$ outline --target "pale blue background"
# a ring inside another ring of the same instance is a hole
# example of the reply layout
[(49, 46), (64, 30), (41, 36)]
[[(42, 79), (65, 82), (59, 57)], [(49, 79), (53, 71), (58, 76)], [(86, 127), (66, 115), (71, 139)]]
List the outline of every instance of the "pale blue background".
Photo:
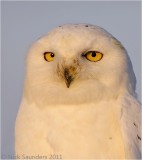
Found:
[(140, 2), (100, 2), (95, 1), (89, 2), (50, 2), (47, 1), (43, 2), (2, 2), (2, 154), (10, 155), (14, 155), (14, 125), (16, 116), (21, 98), (22, 94), (23, 82), (24, 78), (25, 62), (26, 53), (31, 43), (51, 29), (59, 25), (66, 23), (87, 23), (96, 24), (104, 28), (114, 35), (118, 39), (121, 41), (126, 48), (130, 56), (138, 82), (137, 85), (137, 92), (140, 98), (140, 90), (141, 84), (140, 84), (141, 52), (141, 35), (140, 6)]

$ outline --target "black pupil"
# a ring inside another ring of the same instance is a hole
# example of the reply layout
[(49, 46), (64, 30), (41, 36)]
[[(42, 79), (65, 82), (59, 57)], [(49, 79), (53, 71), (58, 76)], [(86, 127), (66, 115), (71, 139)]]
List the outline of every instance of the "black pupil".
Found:
[(51, 57), (54, 57), (54, 55), (55, 54), (51, 53)]
[(92, 52), (92, 57), (95, 57), (96, 56), (96, 52)]

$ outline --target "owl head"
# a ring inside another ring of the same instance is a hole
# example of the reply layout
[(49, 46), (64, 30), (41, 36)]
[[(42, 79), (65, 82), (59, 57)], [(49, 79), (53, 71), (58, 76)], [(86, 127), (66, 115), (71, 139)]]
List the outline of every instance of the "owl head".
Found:
[(71, 104), (90, 103), (94, 102), (98, 103), (103, 99), (110, 100), (115, 99), (124, 94), (130, 94), (135, 95), (135, 87), (136, 81), (132, 66), (130, 60), (126, 51), (122, 44), (115, 38), (109, 33), (103, 29), (97, 26), (85, 24), (65, 24), (67, 25), (60, 26), (56, 28), (51, 31), (46, 35), (37, 40), (33, 45), (29, 51), (27, 58), (27, 68), (26, 73), (25, 88), (24, 93), (28, 100), (32, 102), (38, 103), (39, 106), (43, 106), (63, 104)]

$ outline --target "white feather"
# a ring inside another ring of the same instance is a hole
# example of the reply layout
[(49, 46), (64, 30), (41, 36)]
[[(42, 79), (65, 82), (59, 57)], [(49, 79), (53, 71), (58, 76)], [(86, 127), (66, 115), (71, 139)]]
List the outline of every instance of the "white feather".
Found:
[[(140, 115), (141, 109), (136, 97), (135, 89), (136, 81), (131, 62), (125, 49), (119, 41), (106, 31), (98, 26), (82, 24), (68, 24), (55, 29), (37, 41), (30, 50), (27, 59), (27, 68), (24, 92), (23, 97), (16, 122), (15, 144), (16, 154), (28, 156), (35, 156), (37, 155), (49, 157), (51, 155), (62, 156), (63, 159), (71, 158), (86, 159), (92, 158), (93, 159), (126, 159), (130, 158), (135, 159), (141, 157), (140, 144), (141, 139), (140, 130)], [(91, 62), (81, 55), (91, 50), (98, 51), (103, 54), (103, 58), (97, 62)], [(64, 74), (65, 68), (71, 69), (74, 79), (68, 89), (66, 85)], [(54, 61), (48, 62), (44, 60), (43, 52), (52, 52), (56, 55)]]

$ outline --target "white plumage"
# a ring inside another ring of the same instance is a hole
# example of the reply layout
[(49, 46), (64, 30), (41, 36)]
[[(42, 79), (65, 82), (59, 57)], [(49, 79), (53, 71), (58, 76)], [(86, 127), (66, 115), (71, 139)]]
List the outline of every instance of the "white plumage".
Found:
[(141, 155), (141, 147), (140, 118), (141, 108), (139, 103), (136, 98), (135, 88), (136, 80), (130, 60), (125, 49), (120, 42), (105, 30), (97, 26), (85, 24), (68, 24), (59, 27), (50, 32), (46, 35), (38, 40), (30, 49), (27, 59), (27, 68), (24, 92), (23, 97), (16, 122), (16, 143), (15, 145), (16, 153), (22, 157), (27, 156), (27, 160), (31, 156), (39, 156), (44, 159), (53, 156), (64, 159), (70, 158), (71, 159), (97, 159), (101, 158), (106, 159), (140, 159)]

